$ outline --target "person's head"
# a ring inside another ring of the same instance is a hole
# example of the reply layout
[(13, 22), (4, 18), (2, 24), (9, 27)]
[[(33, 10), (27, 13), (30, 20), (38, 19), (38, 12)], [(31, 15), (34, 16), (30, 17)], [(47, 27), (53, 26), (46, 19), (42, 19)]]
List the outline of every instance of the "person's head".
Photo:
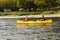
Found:
[(25, 18), (25, 21), (29, 21), (29, 19), (27, 15)]

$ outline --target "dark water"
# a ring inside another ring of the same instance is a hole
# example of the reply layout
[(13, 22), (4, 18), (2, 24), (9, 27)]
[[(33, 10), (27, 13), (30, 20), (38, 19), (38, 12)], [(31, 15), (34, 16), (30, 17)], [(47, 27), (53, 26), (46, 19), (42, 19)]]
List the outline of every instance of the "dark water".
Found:
[(23, 26), (25, 25), (17, 26), (16, 24), (16, 20), (18, 19), (0, 19), (0, 40), (60, 40), (60, 19), (58, 18), (46, 18), (48, 19), (52, 19), (53, 20), (53, 24), (50, 26), (34, 26), (34, 25), (27, 27), (29, 26)]

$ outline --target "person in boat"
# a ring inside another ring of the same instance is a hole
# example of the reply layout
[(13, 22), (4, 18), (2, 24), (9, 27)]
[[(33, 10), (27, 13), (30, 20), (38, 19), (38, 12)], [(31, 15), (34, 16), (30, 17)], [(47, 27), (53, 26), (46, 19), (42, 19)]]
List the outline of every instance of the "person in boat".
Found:
[[(45, 21), (46, 20), (43, 14), (41, 20), (41, 21)], [(36, 21), (38, 21), (37, 19)]]
[(40, 20), (45, 21), (45, 19), (44, 15), (42, 15), (42, 19)]
[(29, 19), (26, 15), (25, 20), (25, 21), (29, 21)]

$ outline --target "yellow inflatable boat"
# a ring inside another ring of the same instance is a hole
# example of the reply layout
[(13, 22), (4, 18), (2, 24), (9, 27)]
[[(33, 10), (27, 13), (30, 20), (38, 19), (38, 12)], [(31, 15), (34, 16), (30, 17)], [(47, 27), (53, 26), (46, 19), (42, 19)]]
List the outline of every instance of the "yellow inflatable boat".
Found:
[(48, 20), (42, 21), (43, 20), (33, 21), (27, 21), (17, 20), (16, 23), (17, 21), (17, 25), (51, 25), (52, 24), (52, 20)]

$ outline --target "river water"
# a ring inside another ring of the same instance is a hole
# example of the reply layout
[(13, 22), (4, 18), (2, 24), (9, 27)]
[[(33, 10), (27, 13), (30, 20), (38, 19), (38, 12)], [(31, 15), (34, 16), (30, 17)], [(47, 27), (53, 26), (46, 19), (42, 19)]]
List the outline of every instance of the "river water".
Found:
[(20, 25), (22, 26), (17, 26), (16, 21), (18, 19), (6, 19), (8, 18), (4, 19), (1, 18), (0, 21), (0, 40), (60, 40), (60, 29), (59, 31), (60, 23), (60, 19), (58, 18), (48, 18), (53, 20), (53, 24), (50, 26), (38, 26), (32, 25), (28, 27), (29, 26)]

